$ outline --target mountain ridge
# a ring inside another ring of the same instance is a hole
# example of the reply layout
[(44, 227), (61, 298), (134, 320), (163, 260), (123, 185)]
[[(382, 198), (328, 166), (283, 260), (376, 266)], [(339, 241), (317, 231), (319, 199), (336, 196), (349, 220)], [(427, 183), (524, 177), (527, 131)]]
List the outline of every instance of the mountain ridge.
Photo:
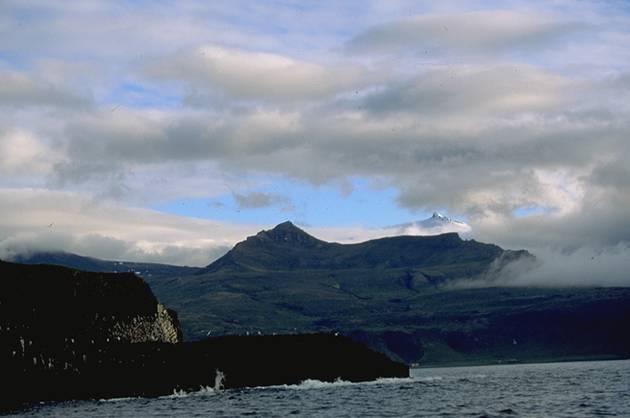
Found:
[(462, 240), (458, 233), (454, 232), (425, 236), (408, 235), (379, 238), (358, 243), (344, 244), (324, 241), (312, 236), (289, 221), (282, 223), (271, 229), (261, 231), (236, 244), (230, 251), (197, 273), (200, 274), (232, 269), (240, 271), (278, 271), (302, 269), (342, 269), (404, 267), (414, 268), (430, 265), (449, 264), (463, 261), (489, 263), (507, 252), (519, 257), (534, 257), (525, 250), (512, 251), (503, 249), (493, 244), (480, 243), (474, 240)]

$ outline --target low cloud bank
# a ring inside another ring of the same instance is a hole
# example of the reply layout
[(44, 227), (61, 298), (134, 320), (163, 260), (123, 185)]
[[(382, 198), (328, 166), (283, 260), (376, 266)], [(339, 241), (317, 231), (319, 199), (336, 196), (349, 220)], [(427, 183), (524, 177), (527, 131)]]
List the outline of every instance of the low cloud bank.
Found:
[(187, 218), (144, 209), (123, 207), (112, 202), (96, 201), (74, 193), (55, 192), (39, 189), (0, 189), (0, 259), (10, 260), (18, 256), (36, 252), (53, 251), (64, 251), (97, 258), (124, 261), (151, 262), (196, 266), (204, 266), (225, 253), (235, 242), (261, 228), (255, 225), (237, 225), (201, 219)]
[(176, 243), (131, 241), (97, 234), (91, 234), (75, 236), (64, 233), (51, 232), (47, 234), (24, 234), (0, 239), (0, 260), (12, 261), (21, 256), (26, 256), (43, 252), (67, 252), (101, 259), (142, 262), (150, 262), (179, 265), (198, 266), (204, 266), (226, 253), (231, 247), (212, 243), (181, 245)]
[(536, 259), (520, 259), (501, 266), (497, 264), (483, 277), (472, 281), (463, 281), (453, 284), (456, 288), (467, 287), (530, 287), (630, 287), (630, 247), (626, 244), (620, 244), (612, 247), (598, 248), (583, 247), (570, 252), (563, 252), (546, 248), (541, 248), (533, 252)]
[(539, 251), (537, 256), (540, 261), (538, 266), (514, 276), (512, 280), (508, 279), (507, 284), (526, 286), (530, 285), (543, 286), (603, 286), (607, 287), (618, 286), (630, 286), (630, 247), (626, 244), (620, 244), (616, 246), (598, 249), (583, 247), (570, 253), (561, 253), (549, 251)]

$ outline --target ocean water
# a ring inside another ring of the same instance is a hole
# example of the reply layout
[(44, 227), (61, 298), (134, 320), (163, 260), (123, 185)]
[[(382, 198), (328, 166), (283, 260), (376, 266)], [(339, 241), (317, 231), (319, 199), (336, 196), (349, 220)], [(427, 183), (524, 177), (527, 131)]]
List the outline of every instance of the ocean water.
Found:
[(208, 388), (192, 393), (179, 393), (155, 399), (131, 398), (108, 400), (78, 401), (40, 405), (16, 415), (39, 417), (72, 417), (83, 418), (92, 416), (131, 417), (187, 417), (288, 416), (341, 417), (582, 417), (608, 416), (630, 417), (630, 360), (622, 361), (580, 362), (539, 364), (413, 369), (409, 379), (386, 379), (363, 383), (306, 381), (299, 385), (233, 390), (216, 390)]

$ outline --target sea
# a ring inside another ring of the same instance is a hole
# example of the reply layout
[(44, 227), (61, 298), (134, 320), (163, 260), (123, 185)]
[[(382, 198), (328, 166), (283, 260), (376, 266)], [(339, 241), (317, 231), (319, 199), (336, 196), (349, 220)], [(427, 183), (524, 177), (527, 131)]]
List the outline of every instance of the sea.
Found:
[(602, 361), (436, 368), (412, 368), (410, 378), (386, 379), (362, 383), (352, 383), (339, 380), (331, 383), (309, 380), (296, 385), (224, 390), (216, 388), (202, 388), (198, 391), (187, 393), (180, 392), (158, 398), (129, 398), (41, 404), (13, 415), (32, 417), (228, 417), (248, 416), (273, 417), (297, 416), (320, 417), (596, 417), (630, 417), (630, 360), (618, 361)]

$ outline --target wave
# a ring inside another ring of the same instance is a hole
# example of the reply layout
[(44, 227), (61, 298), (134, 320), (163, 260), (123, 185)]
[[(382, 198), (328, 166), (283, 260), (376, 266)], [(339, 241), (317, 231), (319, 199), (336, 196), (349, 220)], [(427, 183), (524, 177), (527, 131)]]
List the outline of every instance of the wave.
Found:
[[(372, 381), (354, 382), (343, 380), (339, 378), (331, 382), (314, 379), (306, 379), (298, 384), (286, 385), (261, 386), (241, 389), (260, 390), (278, 389), (287, 390), (312, 390), (343, 387), (346, 386), (355, 386), (378, 385), (403, 384), (422, 382), (431, 382), (443, 379), (437, 375), (436, 377), (391, 378), (380, 378)], [(223, 391), (223, 384), (225, 377), (221, 372), (219, 379), (215, 383), (215, 387), (208, 386), (199, 388), (198, 390), (188, 391), (174, 389), (172, 394), (160, 396), (159, 399), (174, 399), (195, 396), (215, 395)], [(134, 400), (142, 398), (136, 397), (123, 397), (121, 398), (100, 399), (99, 402), (117, 402)]]
[[(396, 384), (423, 383), (430, 383), (443, 381), (445, 378), (441, 376), (416, 376), (405, 378), (380, 378), (372, 381), (354, 382), (343, 380), (339, 378), (331, 382), (314, 379), (306, 379), (298, 384), (262, 386), (247, 388), (241, 388), (247, 390), (276, 390), (280, 389), (285, 390), (311, 390), (335, 388), (349, 386), (385, 385)], [(223, 390), (225, 375), (217, 370), (214, 387), (208, 386), (192, 391), (174, 390), (172, 394), (159, 397), (161, 399), (171, 399), (182, 398), (192, 396), (200, 396), (217, 394)], [(446, 380), (469, 381), (486, 378), (488, 376), (481, 374), (464, 377), (447, 377)], [(140, 398), (134, 397), (123, 398), (100, 399), (99, 402), (116, 402), (133, 400)]]
[(139, 397), (120, 397), (116, 398), (102, 398), (97, 401), (99, 402), (121, 402), (139, 399), (142, 399)]
[(260, 386), (251, 389), (264, 390), (269, 389), (307, 390), (333, 388), (348, 386), (375, 385), (401, 384), (408, 383), (412, 383), (418, 381), (418, 379), (412, 378), (380, 378), (372, 381), (354, 382), (343, 380), (339, 378), (331, 382), (312, 379), (307, 379), (297, 384), (287, 385)]
[(187, 391), (174, 389), (173, 394), (160, 397), (160, 398), (165, 399), (181, 398), (183, 397), (216, 394), (224, 389), (225, 373), (217, 369), (215, 372), (214, 387), (206, 386), (201, 386), (198, 390), (192, 391)]
[(201, 387), (197, 390), (191, 391), (178, 390), (174, 389), (172, 394), (168, 395), (160, 396), (159, 399), (172, 399), (183, 398), (193, 396), (198, 396), (213, 395), (220, 391), (212, 387), (207, 386), (205, 387)]

